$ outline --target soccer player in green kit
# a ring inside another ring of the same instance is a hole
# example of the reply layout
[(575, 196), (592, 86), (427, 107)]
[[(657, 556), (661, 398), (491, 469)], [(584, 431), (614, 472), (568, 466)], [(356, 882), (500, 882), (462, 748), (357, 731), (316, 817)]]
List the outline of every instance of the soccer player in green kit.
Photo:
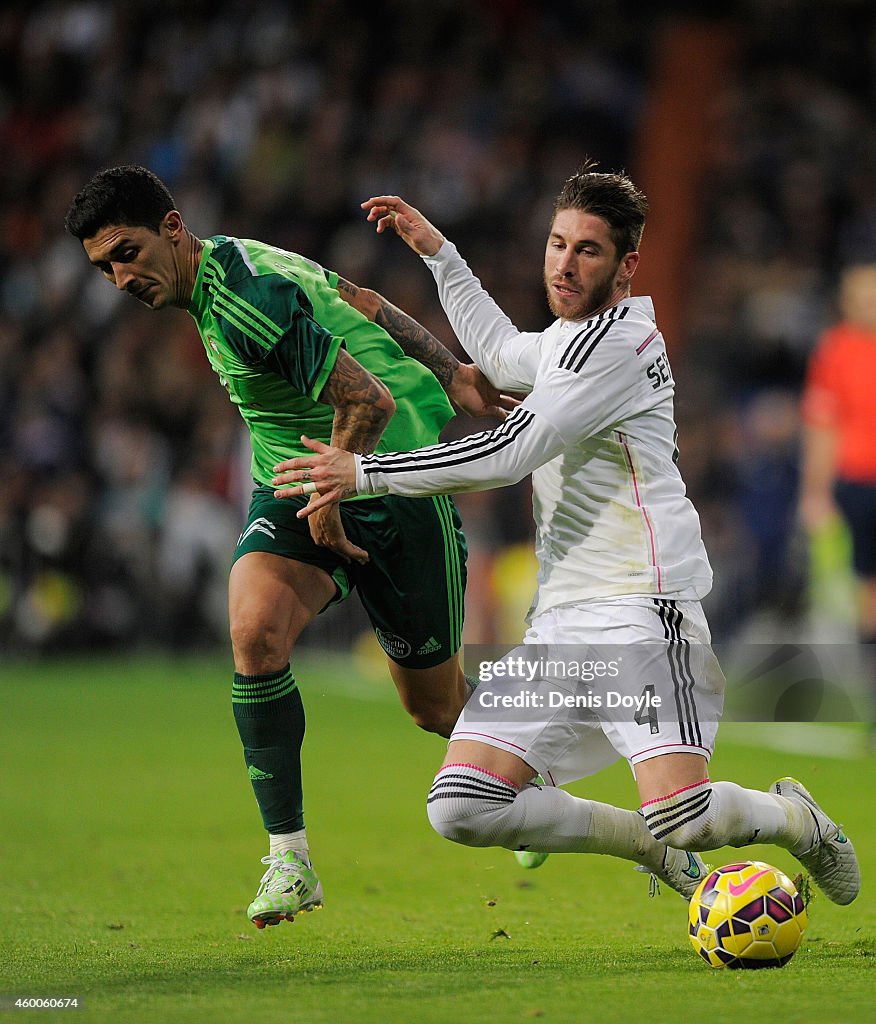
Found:
[(249, 775), (270, 841), (267, 868), (247, 915), (261, 929), (322, 905), (322, 888), (311, 863), (304, 826), (300, 755), (305, 726), (303, 706), (290, 663), (291, 649), (307, 624), (328, 605), (344, 599), (355, 586), (385, 653), (403, 705), (420, 727), (448, 737), (470, 691), (456, 657), (461, 640), (466, 548), (451, 498), (384, 497), (349, 501), (302, 520), (294, 514), (308, 499), (277, 501), (270, 482), (277, 463), (308, 451), (300, 442), (302, 433), (357, 453), (413, 449), (433, 442), (454, 412), (449, 399), (473, 415), (498, 415), (513, 403), (490, 386), (475, 367), (462, 364), (423, 328), (374, 292), (360, 289), (304, 257), (258, 242), (219, 235), (199, 240), (186, 226), (167, 187), (148, 169), (127, 164), (99, 172), (75, 197), (65, 218), (68, 231), (82, 242), (89, 260), (108, 280), (151, 308), (182, 307), (193, 316), (211, 363), (250, 430), (255, 484), (247, 522), (237, 545), (229, 582), (229, 617), (235, 669), (231, 700)]

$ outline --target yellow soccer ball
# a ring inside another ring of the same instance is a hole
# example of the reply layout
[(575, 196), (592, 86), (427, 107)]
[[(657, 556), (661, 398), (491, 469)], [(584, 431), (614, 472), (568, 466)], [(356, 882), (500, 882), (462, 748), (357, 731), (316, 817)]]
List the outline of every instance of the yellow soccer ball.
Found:
[(699, 886), (689, 903), (689, 938), (694, 949), (712, 968), (751, 969), (785, 966), (799, 948), (808, 920), (805, 903), (790, 878), (773, 866), (758, 860), (729, 864), (712, 871)]

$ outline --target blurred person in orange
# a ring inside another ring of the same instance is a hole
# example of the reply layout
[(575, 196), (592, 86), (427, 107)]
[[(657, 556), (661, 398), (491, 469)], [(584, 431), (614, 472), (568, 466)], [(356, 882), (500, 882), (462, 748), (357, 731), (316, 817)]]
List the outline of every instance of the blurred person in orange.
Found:
[(853, 568), (857, 583), (857, 630), (865, 655), (864, 664), (870, 686), (869, 712), (872, 734), (876, 736), (876, 262), (850, 264), (841, 274), (838, 295), (839, 318), (822, 333), (810, 360), (802, 404), (803, 444), (800, 515), (804, 527), (813, 536), (839, 516), (846, 524), (851, 542)]

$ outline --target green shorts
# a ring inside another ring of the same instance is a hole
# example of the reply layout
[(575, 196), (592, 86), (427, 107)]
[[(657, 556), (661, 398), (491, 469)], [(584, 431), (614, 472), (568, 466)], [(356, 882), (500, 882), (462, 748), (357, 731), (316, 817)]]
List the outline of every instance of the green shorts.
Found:
[(331, 604), (344, 600), (355, 587), (382, 648), (393, 661), (410, 668), (429, 668), (446, 660), (458, 652), (462, 634), (467, 551), (457, 507), (449, 496), (413, 498), (390, 495), (345, 502), (341, 505), (342, 520), (348, 540), (367, 551), (371, 559), (367, 565), (346, 562), (329, 549), (313, 543), (307, 521), (296, 518), (296, 512), (305, 504), (306, 498), (277, 500), (269, 486), (256, 486), (252, 496), (247, 523), (235, 549), (234, 560), (251, 551), (273, 553), (324, 569), (332, 578), (338, 591)]

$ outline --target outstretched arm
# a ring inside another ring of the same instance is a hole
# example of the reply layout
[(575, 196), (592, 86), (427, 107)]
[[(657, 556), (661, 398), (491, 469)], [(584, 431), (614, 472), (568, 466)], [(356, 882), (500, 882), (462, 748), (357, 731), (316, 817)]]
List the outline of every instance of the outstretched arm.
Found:
[(461, 345), (496, 387), (513, 391), (530, 391), (534, 384), (541, 348), (535, 335), (521, 333), (478, 281), (451, 242), (417, 210), (397, 196), (378, 196), (361, 203), (369, 221), (375, 222), (378, 234), (392, 229), (412, 250), (423, 258), (435, 278), (442, 306)]
[(347, 302), (385, 330), (397, 343), (405, 354), (426, 366), (435, 376), (453, 403), (464, 412), (473, 417), (495, 416), (501, 419), (519, 403), (514, 399), (500, 393), (474, 364), (464, 364), (433, 335), (414, 319), (375, 291), (358, 287), (351, 282), (338, 277), (338, 291)]
[(492, 489), (514, 483), (563, 451), (565, 441), (547, 418), (526, 407), (525, 402), (499, 427), (452, 442), (439, 444), (409, 452), (360, 457), (306, 438), (301, 439), (315, 454), (288, 460), (276, 466), (272, 484), (280, 489), (274, 493), (277, 498), (294, 497), (304, 493), (319, 495), (298, 515), (304, 517), (313, 510), (352, 495), (392, 493), (410, 496)]
[(272, 481), (279, 499), (304, 493), (316, 495), (314, 507), (355, 494), (395, 494), (411, 496), (486, 490), (513, 484), (563, 452), (580, 452), (579, 446), (585, 439), (599, 435), (637, 405), (644, 373), (637, 357), (618, 362), (614, 345), (595, 348), (587, 360), (587, 374), (560, 367), (550, 369), (530, 395), (500, 426), (456, 440), (410, 451), (357, 456), (302, 439), (315, 454), (288, 460), (275, 466)]

